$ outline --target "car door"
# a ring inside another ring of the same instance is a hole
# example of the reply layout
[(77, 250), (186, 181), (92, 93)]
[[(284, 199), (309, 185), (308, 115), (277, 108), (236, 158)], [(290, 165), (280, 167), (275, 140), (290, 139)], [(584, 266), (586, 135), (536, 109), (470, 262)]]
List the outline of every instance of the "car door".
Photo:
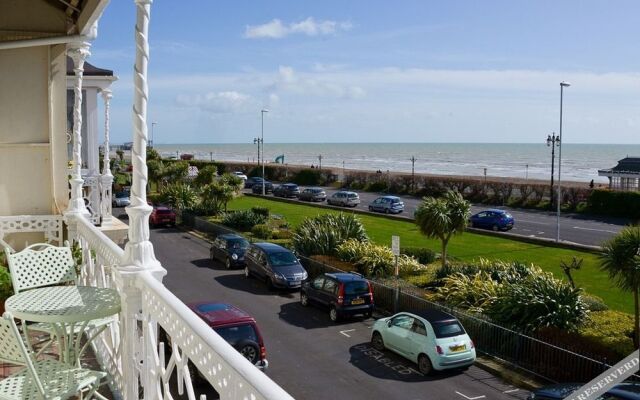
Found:
[(269, 273), (270, 268), (268, 264), (267, 256), (262, 250), (258, 250), (257, 262), (258, 272), (259, 275), (264, 278), (264, 277), (268, 276), (268, 271)]
[(475, 222), (476, 226), (481, 227), (485, 227), (487, 216), (487, 212), (482, 212), (478, 214), (477, 215), (477, 216), (474, 222)]
[(417, 318), (413, 318), (413, 323), (407, 335), (407, 340), (402, 343), (404, 351), (407, 357), (415, 362), (417, 362), (418, 355), (426, 349), (427, 343), (427, 330), (424, 323)]
[(337, 282), (333, 279), (327, 277), (324, 282), (322, 289), (319, 296), (319, 302), (326, 306), (330, 305), (334, 299), (337, 288)]
[(260, 263), (259, 259), (262, 252), (255, 247), (251, 247), (247, 253), (247, 268), (253, 273), (260, 276), (260, 268), (259, 263)]
[(392, 350), (404, 356), (405, 356), (407, 336), (408, 336), (410, 328), (412, 327), (414, 318), (406, 314), (400, 314), (390, 319), (386, 332), (386, 334), (383, 338), (386, 346)]
[(372, 208), (374, 211), (379, 211), (380, 203), (381, 199), (379, 198), (373, 201)]
[(308, 299), (316, 303), (320, 303), (320, 293), (324, 284), (324, 279), (325, 281), (324, 275), (316, 278), (310, 283), (308, 287), (307, 292)]

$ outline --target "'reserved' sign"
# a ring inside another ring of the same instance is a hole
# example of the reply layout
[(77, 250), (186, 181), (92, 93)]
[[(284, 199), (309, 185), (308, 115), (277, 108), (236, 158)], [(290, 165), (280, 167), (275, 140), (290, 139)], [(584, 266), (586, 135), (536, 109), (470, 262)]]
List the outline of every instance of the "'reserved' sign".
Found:
[(630, 355), (573, 393), (564, 400), (594, 400), (596, 399), (617, 384), (622, 382), (627, 378), (639, 370), (640, 364), (640, 351), (636, 350)]

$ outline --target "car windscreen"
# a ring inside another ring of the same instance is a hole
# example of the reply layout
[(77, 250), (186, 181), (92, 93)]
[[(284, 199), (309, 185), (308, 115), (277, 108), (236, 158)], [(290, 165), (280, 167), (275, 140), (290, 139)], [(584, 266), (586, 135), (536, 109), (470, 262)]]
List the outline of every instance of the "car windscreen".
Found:
[(249, 247), (249, 243), (247, 240), (243, 239), (232, 239), (227, 241), (227, 248), (230, 249), (241, 249), (245, 250)]
[(120, 193), (116, 193), (115, 196), (117, 198), (125, 198), (129, 197), (129, 193), (125, 192), (118, 192)]
[(359, 196), (355, 193), (351, 193), (347, 195), (349, 196), (347, 197), (352, 198), (356, 198)]
[(346, 282), (344, 286), (346, 295), (356, 295), (365, 294), (369, 292), (369, 286), (367, 281), (353, 281), (351, 282)]
[(157, 209), (156, 212), (157, 214), (162, 215), (169, 215), (173, 213), (173, 211), (169, 209)]
[(297, 259), (293, 253), (281, 251), (282, 252), (278, 252), (270, 253), (268, 255), (271, 266), (276, 267), (280, 266), (291, 265), (297, 263)]
[(226, 341), (231, 344), (234, 345), (243, 340), (249, 340), (258, 343), (258, 337), (253, 325), (249, 324), (242, 325), (227, 327), (217, 327), (213, 329)]
[(464, 334), (466, 333), (458, 321), (450, 320), (451, 321), (434, 322), (432, 324), (435, 334), (437, 338), (446, 338)]

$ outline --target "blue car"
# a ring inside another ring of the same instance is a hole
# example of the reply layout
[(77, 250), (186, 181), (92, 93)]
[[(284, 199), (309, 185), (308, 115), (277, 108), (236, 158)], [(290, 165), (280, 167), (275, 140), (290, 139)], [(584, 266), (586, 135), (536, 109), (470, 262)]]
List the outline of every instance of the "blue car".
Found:
[(514, 224), (514, 220), (513, 216), (504, 210), (496, 209), (490, 209), (471, 216), (471, 226), (475, 228), (480, 228), (491, 229), (494, 231), (507, 231), (513, 228)]

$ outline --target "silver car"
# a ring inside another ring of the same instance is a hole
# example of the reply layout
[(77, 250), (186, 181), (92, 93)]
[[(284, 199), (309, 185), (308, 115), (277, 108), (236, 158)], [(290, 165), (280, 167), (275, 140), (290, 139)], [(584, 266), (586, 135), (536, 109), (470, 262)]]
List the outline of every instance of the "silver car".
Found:
[(118, 192), (113, 195), (113, 199), (112, 204), (113, 207), (126, 207), (130, 205), (130, 200), (129, 193), (127, 192)]
[(327, 204), (340, 206), (347, 207), (356, 207), (360, 203), (360, 199), (358, 194), (354, 192), (348, 191), (338, 191), (331, 196), (327, 200)]
[(316, 200), (321, 202), (326, 200), (326, 192), (322, 188), (314, 187), (310, 187), (312, 188), (307, 188), (302, 191), (298, 197), (300, 200), (309, 201), (315, 202)]

